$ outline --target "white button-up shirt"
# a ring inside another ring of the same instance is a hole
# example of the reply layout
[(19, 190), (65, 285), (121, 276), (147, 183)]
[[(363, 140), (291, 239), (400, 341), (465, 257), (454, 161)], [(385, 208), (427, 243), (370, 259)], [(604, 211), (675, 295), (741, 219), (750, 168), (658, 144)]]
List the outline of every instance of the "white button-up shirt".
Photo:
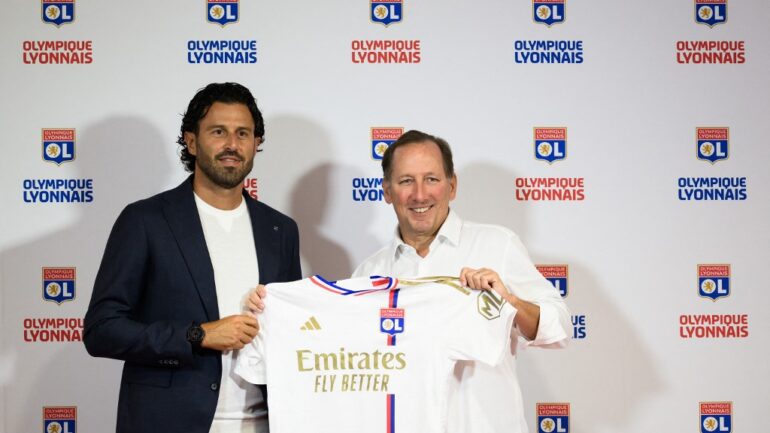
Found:
[(515, 233), (501, 226), (463, 221), (451, 210), (425, 256), (420, 258), (415, 249), (402, 241), (397, 230), (393, 241), (360, 264), (354, 273), (354, 277), (376, 275), (403, 277), (446, 276), (459, 276), (463, 267), (492, 269), (498, 273), (508, 290), (520, 298), (538, 305), (541, 309), (537, 336), (531, 341), (524, 339), (514, 327), (511, 336), (511, 349), (501, 364), (493, 368), (479, 363), (461, 362), (456, 366), (449, 407), (448, 433), (483, 433), (487, 432), (524, 433), (528, 432), (523, 411), (522, 399), (515, 366), (517, 344), (545, 347), (565, 347), (571, 333), (571, 324), (569, 312), (558, 291), (540, 274), (531, 261), (525, 248)]

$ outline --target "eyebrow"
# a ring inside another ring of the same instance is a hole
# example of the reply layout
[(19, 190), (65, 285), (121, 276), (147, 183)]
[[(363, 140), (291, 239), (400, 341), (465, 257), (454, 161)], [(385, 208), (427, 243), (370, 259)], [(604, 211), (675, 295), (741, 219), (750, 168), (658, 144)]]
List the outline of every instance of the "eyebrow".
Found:
[[(206, 130), (210, 130), (219, 128), (223, 129), (227, 129), (226, 125), (222, 124), (214, 124), (216, 125), (212, 125), (205, 129)], [(245, 126), (238, 126), (237, 128), (236, 126), (236, 131), (240, 131), (244, 130), (252, 132), (254, 132), (254, 128)]]

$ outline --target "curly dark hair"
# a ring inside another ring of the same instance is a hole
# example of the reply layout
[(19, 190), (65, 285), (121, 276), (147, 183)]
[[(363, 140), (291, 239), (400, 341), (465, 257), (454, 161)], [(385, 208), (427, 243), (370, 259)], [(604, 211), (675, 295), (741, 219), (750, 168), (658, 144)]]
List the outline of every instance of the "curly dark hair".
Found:
[(264, 123), (262, 115), (258, 108), (254, 97), (247, 88), (237, 83), (229, 82), (225, 83), (212, 83), (199, 90), (190, 102), (183, 118), (177, 143), (181, 146), (180, 159), (185, 168), (189, 173), (194, 171), (196, 157), (189, 152), (184, 137), (185, 132), (191, 132), (198, 135), (200, 120), (205, 117), (210, 107), (216, 102), (231, 104), (238, 103), (246, 105), (252, 116), (255, 125), (254, 136), (260, 139), (260, 144), (264, 142)]
[(393, 169), (393, 155), (398, 148), (409, 144), (428, 141), (436, 144), (441, 152), (443, 166), (445, 174), (449, 179), (455, 176), (453, 158), (451, 149), (447, 141), (441, 138), (416, 130), (409, 130), (402, 135), (392, 144), (385, 151), (381, 164), (383, 172), (383, 177), (385, 181), (390, 181)]

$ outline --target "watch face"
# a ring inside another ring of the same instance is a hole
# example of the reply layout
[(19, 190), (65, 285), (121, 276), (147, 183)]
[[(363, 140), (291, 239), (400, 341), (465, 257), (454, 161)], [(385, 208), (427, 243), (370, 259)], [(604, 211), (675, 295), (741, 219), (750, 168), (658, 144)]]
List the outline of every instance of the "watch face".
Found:
[(198, 325), (194, 325), (188, 329), (187, 333), (187, 337), (188, 341), (193, 342), (201, 342), (203, 338), (204, 332), (202, 328)]

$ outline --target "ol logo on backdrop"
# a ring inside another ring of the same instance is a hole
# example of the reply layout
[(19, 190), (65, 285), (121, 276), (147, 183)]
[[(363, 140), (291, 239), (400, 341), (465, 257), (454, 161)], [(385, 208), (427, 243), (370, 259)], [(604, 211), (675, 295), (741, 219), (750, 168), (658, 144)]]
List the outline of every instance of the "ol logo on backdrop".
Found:
[(702, 402), (699, 404), (700, 410), (700, 417), (701, 433), (730, 433), (732, 430), (732, 402)]
[(704, 24), (712, 27), (718, 24), (724, 24), (727, 20), (727, 0), (695, 0), (695, 21), (699, 24)]
[(208, 22), (219, 24), (221, 27), (231, 23), (237, 22), (239, 18), (239, 4), (238, 0), (207, 0), (207, 18)]
[(716, 302), (720, 298), (730, 296), (730, 279), (731, 273), (729, 264), (700, 264), (697, 266), (698, 272), (698, 292), (699, 296), (709, 298)]
[(562, 298), (568, 297), (568, 264), (558, 264), (554, 265), (546, 264), (538, 264), (534, 266), (541, 274), (547, 280), (558, 290)]
[(538, 433), (569, 433), (569, 421), (570, 403), (536, 403), (536, 413), (537, 417)]
[(43, 299), (47, 301), (51, 301), (61, 305), (63, 302), (75, 300), (76, 267), (42, 267), (42, 281)]
[(382, 160), (384, 154), (388, 147), (394, 143), (404, 132), (404, 127), (372, 127), (371, 132), (372, 158), (375, 160)]
[(536, 23), (544, 24), (550, 27), (551, 25), (556, 24), (563, 23), (565, 19), (566, 5), (566, 0), (533, 0), (533, 18)]
[(567, 133), (567, 127), (534, 127), (534, 150), (536, 159), (545, 161), (551, 164), (555, 161), (560, 161), (566, 159)]
[(42, 129), (42, 157), (44, 161), (51, 162), (60, 165), (65, 162), (72, 162), (75, 158), (75, 129)]
[(43, 433), (76, 433), (77, 415), (77, 406), (55, 406), (53, 407), (43, 407)]
[(696, 151), (698, 159), (708, 161), (714, 164), (718, 161), (729, 158), (729, 127), (696, 127)]
[(64, 24), (72, 23), (74, 21), (75, 11), (75, 0), (41, 0), (41, 17), (44, 23), (52, 24), (58, 27)]
[(386, 26), (395, 23), (401, 22), (403, 9), (403, 0), (370, 0), (370, 20), (373, 22), (382, 24)]

